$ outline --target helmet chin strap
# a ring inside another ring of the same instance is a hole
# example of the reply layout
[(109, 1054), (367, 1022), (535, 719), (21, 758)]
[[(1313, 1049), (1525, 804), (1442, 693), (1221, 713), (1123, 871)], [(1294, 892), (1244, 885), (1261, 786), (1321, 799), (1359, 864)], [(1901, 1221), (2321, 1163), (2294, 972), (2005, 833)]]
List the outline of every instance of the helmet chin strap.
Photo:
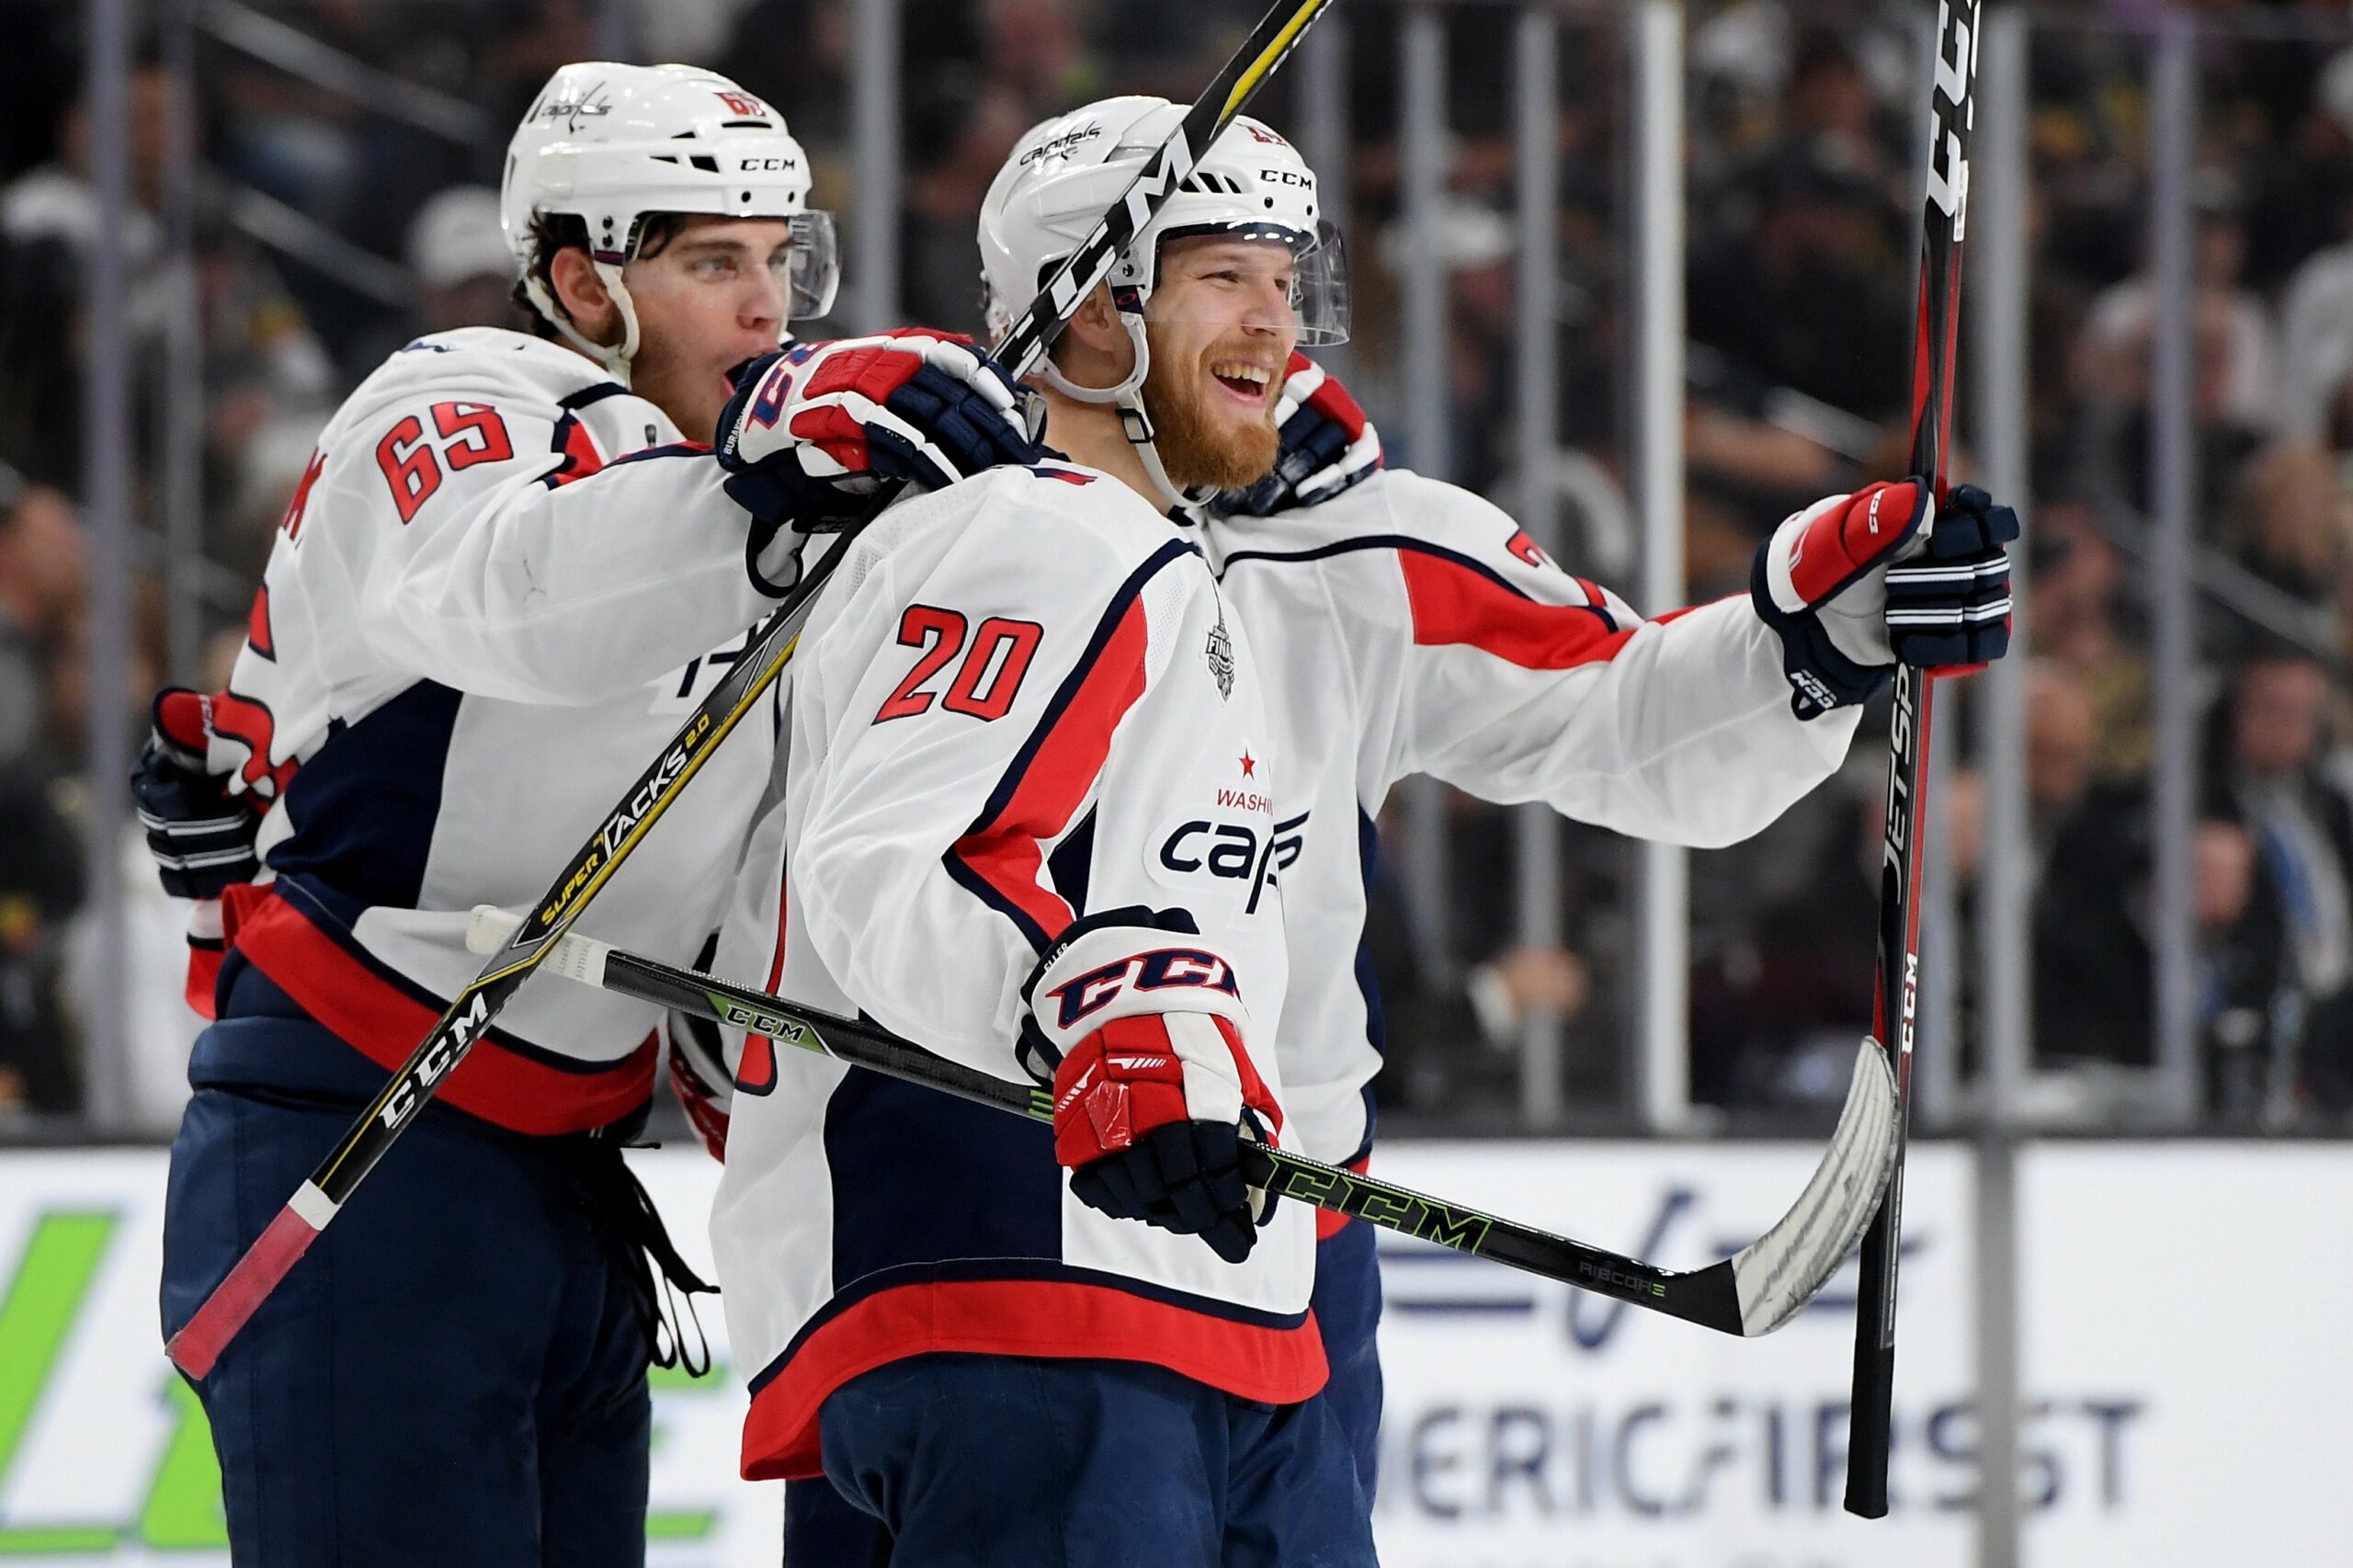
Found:
[(1041, 377), (1056, 391), (1080, 403), (1117, 405), (1122, 429), (1171, 517), (1180, 523), (1197, 523), (1215, 492), (1206, 487), (1188, 490), (1176, 486), (1167, 474), (1156, 449), (1154, 429), (1145, 406), (1142, 391), (1149, 369), (1149, 347), (1142, 316), (1123, 308), (1119, 314), (1134, 349), (1131, 370), (1112, 387), (1087, 388), (1070, 381), (1049, 358), (1041, 363)]
[(524, 281), (528, 296), (541, 313), (566, 341), (603, 367), (624, 388), (631, 386), (631, 364), (641, 345), (640, 327), (631, 298), (622, 279), (622, 267), (608, 262), (591, 261), (617, 310), (624, 329), (619, 347), (596, 344), (580, 332), (554, 300), (537, 274), (528, 274)]

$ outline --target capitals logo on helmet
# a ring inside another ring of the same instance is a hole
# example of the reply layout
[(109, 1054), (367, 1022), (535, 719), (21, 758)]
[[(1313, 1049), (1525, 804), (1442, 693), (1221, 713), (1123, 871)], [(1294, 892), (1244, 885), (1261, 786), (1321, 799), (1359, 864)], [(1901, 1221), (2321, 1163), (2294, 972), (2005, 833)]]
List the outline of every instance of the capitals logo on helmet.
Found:
[[(1182, 120), (1187, 108), (1155, 97), (1110, 97), (1034, 127), (1016, 145), (985, 198), (978, 231), (990, 326), (1001, 334), (1040, 289), (1052, 267), (1073, 251)], [(1299, 263), (1296, 305), (1302, 345), (1345, 342), (1348, 328), (1344, 247), (1319, 206), (1315, 176), (1290, 143), (1259, 120), (1239, 116), (1192, 166), (1165, 204), (1116, 262), (1110, 281), (1122, 303), (1141, 312), (1155, 284), (1161, 246), (1170, 239), (1211, 233), (1279, 240), (1290, 247)]]

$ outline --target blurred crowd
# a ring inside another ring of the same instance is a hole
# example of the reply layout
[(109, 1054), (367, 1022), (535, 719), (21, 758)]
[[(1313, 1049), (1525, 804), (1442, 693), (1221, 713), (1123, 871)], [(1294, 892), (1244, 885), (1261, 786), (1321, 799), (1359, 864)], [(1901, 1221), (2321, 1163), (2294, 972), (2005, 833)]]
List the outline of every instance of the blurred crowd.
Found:
[[(74, 1113), (87, 1091), (74, 1000), (101, 983), (132, 988), (137, 1064), (119, 1123), (167, 1129), (190, 1018), (176, 1004), (175, 921), (133, 851), (83, 852), (80, 768), (91, 714), (138, 728), (159, 681), (220, 682), (274, 529), (335, 402), (388, 352), (422, 331), (512, 322), (494, 191), (506, 131), (554, 65), (600, 55), (708, 62), (779, 105), (813, 158), (817, 205), (854, 211), (848, 0), (246, 0), (206, 7), (191, 91), (148, 37), (131, 91), (134, 206), (124, 248), (137, 396), (133, 688), (117, 704), (86, 692), (81, 384), (96, 216), (74, 0), (0, 0), (11, 88), (0, 111), (0, 1113)], [(2201, 728), (2194, 878), (2202, 1094), (2220, 1126), (2341, 1130), (2353, 1108), (2353, 767), (2344, 659), (2353, 619), (2353, 33), (2327, 8), (2204, 6), (2194, 179), (2197, 676), (2189, 691), (2155, 691), (2150, 673), (2153, 335), (2145, 8), (2037, 6), (2032, 74), (2031, 505), (2026, 511), (2035, 1051), (2051, 1116), (2111, 1123), (2143, 1103), (2152, 1034), (2152, 756), (2155, 704), (2189, 704)], [(1693, 600), (1745, 591), (1756, 544), (1795, 505), (1903, 468), (1915, 264), (1921, 16), (1901, 1), (1697, 0), (1688, 7), (1687, 561)], [(1435, 467), (1506, 506), (1546, 485), (1564, 522), (1561, 552), (1583, 574), (1631, 585), (1641, 545), (1625, 479), (1629, 316), (1624, 38), (1608, 5), (1562, 13), (1556, 448), (1518, 449), (1508, 8), (1449, 6), (1444, 251), (1450, 334), (1442, 364), (1402, 362), (1398, 5), (1361, 0), (1347, 9), (1348, 212), (1358, 337), (1333, 361), (1384, 428), (1392, 462)], [(1387, 1107), (1411, 1125), (1508, 1126), (1519, 1100), (1518, 1040), (1532, 1014), (1560, 1019), (1573, 1108), (1623, 1108), (1631, 1074), (1634, 855), (1612, 835), (1564, 827), (1559, 944), (1518, 941), (1514, 815), (1459, 797), (1445, 801), (1447, 888), (1409, 898), (1396, 812), (1386, 819), (1371, 936), (1391, 1037)], [(1869, 720), (1850, 769), (1756, 842), (1693, 858), (1691, 1010), (1694, 1097), (1738, 1112), (1834, 1100), (1870, 1012), (1881, 754)], [(902, 315), (977, 332), (973, 224), (989, 179), (1025, 126), (1092, 96), (1194, 91), (1256, 17), (1256, 0), (1145, 7), (1097, 0), (904, 0)], [(99, 976), (81, 912), (94, 877), (119, 877), (133, 907), (132, 975)], [(1965, 744), (1949, 792), (1948, 842), (1964, 913), (1984, 861), (1983, 789)], [(1447, 427), (1416, 453), (1404, 416), (1409, 387), (1442, 381)], [(289, 28), (356, 70), (330, 89), (285, 41)], [(165, 593), (165, 537), (198, 539), (203, 562)], [(1296, 123), (1296, 71), (1261, 101), (1277, 127)], [(1965, 1042), (1982, 1002), (1964, 983), (1954, 1004)], [(2313, 25), (2242, 37), (2244, 15)], [(1971, 973), (1966, 917), (1953, 935), (1954, 972)]]

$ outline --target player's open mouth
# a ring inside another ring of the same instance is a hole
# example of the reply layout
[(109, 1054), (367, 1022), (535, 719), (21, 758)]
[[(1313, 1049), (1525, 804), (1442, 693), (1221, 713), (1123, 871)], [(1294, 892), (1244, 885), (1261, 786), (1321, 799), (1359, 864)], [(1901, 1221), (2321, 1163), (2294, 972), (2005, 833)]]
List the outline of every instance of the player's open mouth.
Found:
[(1274, 374), (1269, 368), (1244, 361), (1222, 361), (1211, 364), (1211, 369), (1213, 379), (1233, 396), (1255, 407), (1263, 405), (1268, 396)]

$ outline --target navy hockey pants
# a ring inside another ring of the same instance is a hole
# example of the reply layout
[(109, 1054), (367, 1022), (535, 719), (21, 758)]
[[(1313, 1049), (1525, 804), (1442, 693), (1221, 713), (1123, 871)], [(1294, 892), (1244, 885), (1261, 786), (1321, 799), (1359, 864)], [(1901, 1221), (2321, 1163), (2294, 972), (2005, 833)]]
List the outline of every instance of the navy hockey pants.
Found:
[(821, 1409), (821, 1446), (828, 1481), (891, 1534), (894, 1561), (925, 1568), (1034, 1568), (1040, 1564), (1152, 1564), (1176, 1568), (1375, 1568), (1369, 1515), (1343, 1436), (1322, 1398), (1279, 1407), (1239, 1399), (1154, 1365), (1127, 1362), (934, 1354), (901, 1360), (858, 1376), (829, 1395)]
[[(1381, 1300), (1375, 1252), (1375, 1227), (1353, 1221), (1319, 1244), (1313, 1304), (1330, 1366), (1330, 1381), (1313, 1403), (1327, 1408), (1358, 1477), (1359, 1517), (1369, 1517), (1377, 1459), (1382, 1382), (1375, 1336)], [(791, 1568), (881, 1568), (892, 1562), (891, 1534), (875, 1513), (852, 1505), (830, 1479), (792, 1482), (787, 1487), (785, 1561)], [(833, 1473), (830, 1426), (824, 1426), (829, 1478)], [(910, 1552), (902, 1562), (928, 1564), (930, 1558)], [(829, 1399), (820, 1423), (831, 1423), (835, 1405)], [(1093, 1561), (1074, 1554), (1066, 1559), (1074, 1563)]]
[[(210, 1376), (198, 1384), (220, 1458), (233, 1561), (241, 1568), (634, 1568), (644, 1561), (650, 1415), (645, 1332), (579, 1162), (430, 1107), (230, 1346)], [(255, 1087), (203, 1086), (208, 1059), (271, 1057), (282, 1047), (331, 1062), (351, 1053), (309, 1020), (244, 1017), (216, 1024), (199, 1042), (191, 1075), (199, 1084), (172, 1150), (161, 1311), (166, 1335), (178, 1328), (348, 1126), (358, 1106)]]

